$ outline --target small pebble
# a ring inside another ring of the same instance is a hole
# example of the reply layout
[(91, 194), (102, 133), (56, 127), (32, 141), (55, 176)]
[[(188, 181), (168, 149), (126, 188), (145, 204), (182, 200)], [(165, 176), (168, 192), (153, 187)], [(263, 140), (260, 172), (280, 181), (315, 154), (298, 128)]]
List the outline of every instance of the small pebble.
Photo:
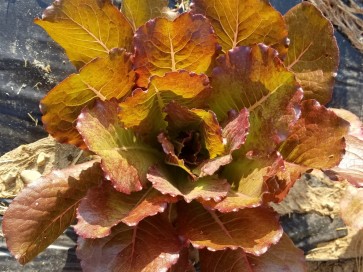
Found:
[(20, 176), (22, 180), (25, 184), (28, 184), (41, 177), (41, 175), (38, 171), (34, 170), (23, 170), (20, 174)]
[(44, 152), (43, 152), (39, 153), (39, 154), (37, 158), (37, 161), (36, 162), (38, 166), (44, 166), (46, 162), (47, 156)]

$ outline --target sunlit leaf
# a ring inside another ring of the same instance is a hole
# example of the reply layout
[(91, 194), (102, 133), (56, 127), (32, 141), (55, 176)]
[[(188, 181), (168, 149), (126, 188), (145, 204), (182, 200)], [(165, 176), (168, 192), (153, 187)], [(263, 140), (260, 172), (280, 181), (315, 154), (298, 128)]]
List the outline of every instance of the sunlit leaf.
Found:
[(172, 102), (164, 108), (167, 115), (166, 120), (168, 123), (168, 127), (167, 129), (173, 133), (177, 133), (183, 131), (199, 131), (201, 135), (202, 140), (202, 144), (207, 150), (211, 159), (216, 158), (215, 157), (224, 153), (224, 148), (222, 134), (222, 129), (219, 124), (214, 113), (213, 112), (200, 109), (192, 109), (190, 110), (186, 107), (181, 106), (174, 102)]
[(204, 14), (210, 20), (217, 35), (220, 44), (225, 52), (236, 47), (251, 45), (258, 43), (262, 43), (274, 47), (283, 55), (286, 53), (287, 49), (286, 39), (287, 35), (287, 31), (285, 23), (281, 14), (272, 7), (267, 1), (255, 0), (194, 0), (194, 12)]
[(302, 251), (295, 247), (291, 240), (284, 234), (277, 245), (272, 245), (266, 253), (258, 257), (245, 253), (242, 249), (232, 250), (228, 249), (224, 251), (218, 251), (214, 252), (204, 249), (200, 251), (200, 259), (201, 271), (218, 271), (241, 272), (283, 272), (305, 272), (306, 268), (304, 255)]
[(121, 222), (131, 226), (136, 226), (142, 219), (164, 211), (168, 203), (172, 203), (178, 200), (168, 195), (163, 195), (157, 191), (151, 188), (128, 195), (123, 194), (115, 190), (109, 182), (105, 181), (101, 186), (95, 187), (89, 190), (86, 196), (81, 202), (77, 212), (77, 217), (78, 221), (75, 227), (76, 232), (84, 238), (101, 238), (111, 234), (111, 228)]
[(130, 93), (131, 89), (134, 84), (135, 75), (132, 69), (132, 65), (130, 59), (130, 55), (123, 50), (116, 49), (111, 51), (109, 56), (105, 58), (93, 60), (82, 68), (79, 74), (74, 74), (70, 76), (50, 91), (41, 101), (41, 109), (43, 113), (42, 120), (47, 131), (60, 142), (70, 143), (84, 148), (85, 145), (75, 126), (77, 117), (85, 106), (93, 105), (96, 98), (103, 100), (115, 97), (119, 99)]
[(214, 211), (204, 209), (203, 206), (193, 201), (190, 205), (183, 204), (179, 205), (177, 223), (179, 233), (184, 236), (197, 248), (202, 248), (206, 247), (212, 250), (223, 250), (227, 248), (235, 249), (240, 248), (249, 253), (258, 256), (266, 252), (271, 245), (278, 242), (282, 234), (282, 230), (279, 224), (277, 215), (271, 209), (265, 208), (247, 208), (234, 213), (221, 213)]
[(214, 159), (208, 160), (199, 165), (197, 169), (192, 171), (199, 174), (197, 175), (200, 177), (216, 174), (214, 173), (219, 170), (220, 167), (228, 164), (233, 161), (232, 152), (239, 149), (245, 142), (248, 134), (249, 128), (249, 114), (247, 109), (242, 109), (240, 113), (231, 121), (223, 128), (222, 133), (223, 140), (225, 145), (224, 152), (223, 156), (220, 156)]
[(324, 104), (328, 103), (332, 96), (332, 92), (339, 61), (339, 51), (336, 40), (334, 36), (334, 28), (328, 19), (324, 17), (322, 13), (313, 4), (306, 2), (302, 2), (286, 13), (285, 18), (288, 28), (288, 35), (290, 40), (290, 44), (287, 56), (285, 60), (285, 64), (290, 70), (294, 72), (299, 82), (304, 90), (304, 99), (315, 99)]
[(132, 52), (132, 45), (133, 31), (131, 26), (127, 20), (109, 0), (57, 0), (43, 12), (42, 19), (35, 19), (35, 23), (42, 27), (54, 40), (64, 48), (71, 62), (78, 68), (79, 68), (93, 59), (99, 57), (107, 57), (110, 52), (113, 48), (125, 48), (128, 52)]
[(222, 199), (225, 195), (226, 196), (230, 186), (227, 180), (216, 177), (204, 177), (194, 181), (185, 175), (181, 175), (174, 171), (173, 174), (161, 170), (156, 167), (151, 167), (147, 175), (148, 180), (152, 182), (154, 188), (164, 194), (168, 194), (174, 196), (182, 196), (188, 203), (195, 199), (200, 198), (207, 200), (213, 199), (217, 201)]
[(255, 149), (273, 151), (277, 143), (286, 136), (289, 124), (295, 121), (297, 116), (295, 111), (302, 97), (302, 91), (300, 90), (293, 73), (288, 71), (277, 56), (277, 52), (273, 49), (261, 44), (250, 47), (239, 47), (229, 51), (224, 55), (217, 59), (217, 65), (214, 69), (212, 75), (211, 84), (213, 88), (209, 104), (213, 112), (215, 112), (220, 120), (227, 119), (229, 112), (234, 111), (238, 112), (244, 108), (247, 108), (250, 114), (250, 129), (246, 144), (246, 151)]
[(349, 226), (359, 230), (363, 229), (363, 188), (357, 188), (352, 186), (348, 186), (342, 199), (340, 204), (341, 210), (341, 215), (345, 223)]
[(80, 133), (83, 137), (89, 149), (94, 152), (102, 158), (101, 167), (106, 173), (106, 178), (112, 182), (116, 190), (128, 194), (134, 191), (141, 191), (147, 182), (146, 175), (148, 168), (161, 160), (158, 151), (144, 144), (136, 137), (132, 131), (124, 128), (118, 118), (119, 108), (116, 100), (102, 102), (98, 100), (92, 109), (84, 109), (78, 119), (77, 128)]
[(151, 19), (156, 17), (160, 17), (162, 14), (163, 8), (167, 7), (169, 1), (165, 0), (123, 0), (121, 8), (122, 13), (127, 17), (133, 27), (134, 30), (141, 26)]
[(56, 170), (32, 183), (28, 186), (15, 198), (10, 207), (6, 210), (3, 221), (3, 232), (9, 249), (18, 261), (23, 265), (28, 262), (54, 242), (74, 220), (76, 216), (76, 209), (80, 201), (85, 195), (88, 189), (100, 183), (102, 179), (102, 172), (99, 163), (94, 161), (84, 163), (61, 170)]
[(175, 71), (182, 69), (197, 73), (208, 73), (215, 57), (217, 46), (217, 40), (211, 26), (206, 18), (201, 15), (192, 15), (189, 13), (183, 13), (173, 21), (163, 18), (157, 18), (140, 27), (136, 32), (134, 37), (135, 51), (135, 57), (134, 62), (136, 70), (139, 76), (137, 83), (139, 87), (147, 87), (150, 76), (154, 75), (163, 76), (166, 72)]
[(182, 246), (170, 223), (164, 220), (159, 216), (153, 216), (141, 221), (136, 227), (130, 227), (124, 224), (120, 224), (113, 228), (111, 234), (105, 238), (97, 239), (88, 239), (78, 238), (77, 256), (81, 261), (82, 267), (84, 271), (106, 271), (121, 271), (130, 272), (153, 271), (165, 271), (178, 261), (180, 251)]
[(262, 203), (264, 194), (269, 193), (267, 181), (283, 170), (283, 160), (281, 156), (277, 154), (269, 156), (267, 155), (262, 155), (251, 158), (241, 158), (226, 166), (223, 172), (223, 176), (225, 176), (232, 185), (232, 187), (226, 198), (218, 202), (214, 201), (202, 202), (204, 206), (214, 210), (215, 209), (221, 212), (228, 212), (237, 211), (241, 209), (260, 206)]
[(290, 129), (289, 136), (282, 144), (279, 149), (285, 160), (289, 162), (309, 167), (320, 169), (330, 168), (338, 165), (342, 158), (344, 153), (345, 145), (344, 136), (348, 134), (349, 123), (337, 116), (334, 112), (327, 109), (314, 100), (306, 100), (302, 102), (300, 119)]
[(205, 99), (210, 93), (208, 76), (193, 74), (186, 71), (180, 71), (178, 72), (170, 72), (161, 77), (157, 76), (152, 77), (147, 92), (140, 89), (136, 89), (131, 97), (128, 97), (124, 102), (120, 103), (121, 110), (120, 119), (126, 127), (137, 127), (136, 129), (140, 134), (157, 135), (162, 130), (166, 128), (166, 123), (164, 119), (166, 115), (164, 111), (165, 106), (172, 101), (174, 101), (189, 108), (199, 108), (205, 104)]

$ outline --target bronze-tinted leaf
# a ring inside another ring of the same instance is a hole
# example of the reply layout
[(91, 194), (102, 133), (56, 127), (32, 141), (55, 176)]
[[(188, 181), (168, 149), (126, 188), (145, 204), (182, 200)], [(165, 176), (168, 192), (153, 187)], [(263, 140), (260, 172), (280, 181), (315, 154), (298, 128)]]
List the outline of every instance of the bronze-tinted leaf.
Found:
[(76, 216), (76, 209), (80, 201), (86, 194), (88, 189), (100, 183), (102, 179), (102, 172), (99, 163), (94, 161), (84, 163), (61, 170), (56, 170), (32, 183), (21, 192), (14, 200), (5, 213), (3, 221), (3, 232), (9, 249), (18, 261), (23, 265), (28, 262), (54, 242), (74, 220)]
[(172, 174), (157, 168), (158, 167), (151, 167), (147, 175), (148, 180), (152, 182), (154, 188), (164, 194), (168, 194), (174, 196), (180, 196), (184, 197), (185, 201), (189, 203), (193, 200), (199, 198), (207, 200), (213, 199), (217, 201), (221, 200), (222, 198), (226, 196), (230, 186), (227, 180), (216, 177), (204, 177), (199, 179), (195, 181), (191, 180), (188, 176), (179, 174), (175, 171), (172, 172)]
[(234, 119), (227, 123), (227, 125), (223, 128), (222, 133), (223, 141), (225, 146), (223, 155), (216, 158), (205, 161), (192, 171), (200, 177), (213, 175), (223, 166), (231, 163), (233, 159), (232, 155), (233, 151), (238, 150), (245, 142), (248, 134), (249, 128), (249, 114), (247, 109), (242, 109)]
[[(189, 249), (186, 247), (181, 250), (179, 260), (178, 258), (178, 262), (169, 269), (168, 272), (196, 272), (196, 270), (193, 265), (193, 261), (197, 261), (194, 259), (193, 259), (190, 253), (190, 252), (197, 251), (197, 250), (191, 247), (191, 249)], [(195, 254), (198, 255), (198, 253)]]
[(81, 202), (77, 211), (77, 217), (78, 221), (75, 227), (76, 232), (84, 238), (101, 238), (111, 234), (111, 228), (121, 222), (131, 226), (136, 226), (142, 219), (164, 211), (168, 203), (172, 203), (178, 200), (168, 195), (163, 195), (154, 189), (150, 188), (142, 191), (133, 193), (129, 195), (122, 194), (113, 188), (109, 181), (105, 181), (101, 186), (95, 187), (89, 190), (86, 196)]
[(271, 245), (278, 242), (282, 234), (282, 229), (279, 224), (277, 215), (271, 209), (259, 207), (260, 208), (248, 208), (232, 213), (221, 213), (214, 211), (204, 209), (203, 206), (194, 201), (188, 205), (181, 203), (178, 206), (178, 217), (177, 222), (179, 233), (192, 243), (192, 245), (198, 248), (202, 248), (206, 247), (211, 250), (223, 250), (227, 248), (236, 249), (241, 248), (246, 252), (258, 256), (266, 252)]
[(301, 106), (301, 117), (290, 129), (289, 136), (281, 145), (279, 149), (285, 160), (292, 163), (319, 169), (330, 168), (338, 165), (344, 155), (345, 145), (344, 137), (348, 134), (349, 123), (337, 116), (334, 112), (329, 110), (314, 100), (304, 100)]
[(122, 13), (127, 17), (133, 27), (134, 30), (146, 23), (150, 19), (161, 16), (163, 13), (163, 9), (167, 7), (169, 1), (165, 0), (123, 0), (121, 8)]
[(186, 107), (184, 107), (174, 102), (170, 102), (165, 108), (165, 111), (167, 115), (165, 120), (169, 123), (167, 128), (172, 134), (178, 133), (184, 131), (198, 131), (201, 136), (202, 145), (208, 152), (211, 159), (215, 158), (215, 157), (224, 153), (224, 147), (222, 135), (222, 130), (215, 115), (212, 111), (208, 111), (200, 109), (192, 109), (190, 110)]
[(42, 27), (52, 38), (64, 48), (70, 60), (77, 68), (81, 68), (85, 64), (97, 57), (106, 57), (113, 48), (123, 48), (130, 52), (132, 51), (132, 45), (133, 31), (131, 26), (125, 17), (112, 4), (110, 0), (57, 0), (45, 10), (41, 19), (36, 19), (35, 23)]
[(340, 204), (341, 208), (341, 215), (345, 223), (349, 226), (359, 230), (363, 229), (363, 188), (358, 188), (351, 186), (348, 186)]
[(280, 240), (276, 245), (272, 245), (266, 253), (258, 257), (247, 254), (247, 257), (252, 267), (254, 272), (267, 272), (265, 271), (278, 272), (282, 271), (291, 272), (306, 272), (307, 270), (305, 259), (303, 251), (297, 248), (286, 234), (284, 234)]
[(328, 103), (332, 96), (332, 92), (339, 61), (339, 51), (336, 40), (334, 36), (334, 28), (328, 19), (324, 17), (322, 13), (313, 5), (307, 2), (302, 2), (286, 13), (285, 18), (288, 28), (288, 32), (290, 44), (287, 56), (285, 60), (285, 64), (289, 69), (295, 73), (298, 81), (304, 90), (304, 99), (315, 99), (324, 104)]
[(175, 71), (182, 69), (197, 73), (208, 73), (215, 57), (217, 46), (217, 41), (211, 26), (206, 18), (201, 15), (192, 15), (189, 13), (183, 13), (172, 22), (165, 18), (157, 18), (140, 27), (136, 32), (134, 40), (135, 48), (135, 57), (134, 62), (136, 70), (139, 76), (137, 83), (140, 87), (148, 87), (149, 78), (153, 75), (163, 76), (166, 72)]
[(204, 14), (211, 22), (224, 52), (239, 46), (246, 46), (261, 43), (271, 46), (278, 50), (283, 56), (287, 50), (286, 40), (287, 32), (284, 20), (280, 13), (273, 8), (267, 1), (259, 0), (194, 0), (194, 12)]
[(172, 101), (189, 108), (199, 108), (205, 104), (205, 98), (210, 94), (209, 81), (207, 76), (190, 73), (186, 71), (180, 71), (176, 72), (171, 72), (166, 74), (161, 77), (157, 76), (152, 76), (147, 92), (140, 89), (136, 89), (131, 97), (128, 97), (124, 102), (120, 103), (121, 111), (119, 116), (124, 125), (129, 128), (135, 128), (141, 134), (145, 134), (149, 137), (158, 135), (160, 131), (166, 128), (166, 123), (164, 120), (166, 114), (163, 109)]
[(176, 166), (184, 170), (185, 171), (194, 179), (196, 178), (194, 174), (191, 171), (185, 164), (184, 160), (179, 158), (178, 157), (175, 152), (175, 148), (171, 141), (168, 138), (165, 133), (160, 133), (157, 137), (158, 140), (161, 145), (163, 150), (166, 155), (165, 162), (167, 164)]
[(60, 142), (70, 143), (85, 148), (85, 145), (75, 126), (77, 118), (83, 108), (92, 105), (96, 98), (103, 100), (109, 99), (115, 97), (119, 99), (130, 93), (134, 83), (135, 74), (132, 70), (132, 65), (130, 59), (130, 55), (123, 50), (114, 49), (108, 57), (95, 59), (86, 65), (81, 69), (79, 74), (74, 74), (70, 76), (50, 91), (47, 95), (41, 102), (41, 109), (43, 113), (42, 120), (47, 131)]
[(302, 91), (300, 90), (293, 73), (288, 71), (278, 57), (275, 50), (264, 45), (261, 44), (250, 47), (239, 47), (229, 51), (224, 55), (217, 59), (217, 65), (214, 69), (212, 75), (211, 84), (213, 88), (210, 98), (209, 104), (213, 112), (217, 114), (220, 121), (228, 118), (228, 114), (232, 111), (238, 112), (246, 107), (250, 114), (250, 128), (245, 147), (246, 152), (252, 149), (273, 151), (278, 143), (286, 136), (289, 125), (297, 119), (296, 113), (296, 109), (302, 97)]
[(161, 157), (158, 151), (140, 141), (131, 130), (125, 129), (120, 122), (118, 118), (119, 108), (116, 100), (102, 102), (98, 99), (92, 109), (84, 109), (78, 118), (77, 129), (83, 137), (89, 149), (101, 157), (102, 160), (101, 165), (106, 174), (105, 178), (112, 182), (116, 190), (128, 194), (134, 191), (140, 191), (147, 184), (146, 173), (150, 166), (161, 161)]
[(249, 158), (245, 157), (234, 161), (230, 164), (226, 166), (222, 174), (233, 185), (227, 196), (222, 201), (216, 202), (214, 201), (202, 202), (204, 206), (223, 212), (228, 212), (237, 211), (241, 209), (260, 206), (262, 204), (264, 195), (270, 192), (267, 182), (277, 174), (283, 171), (283, 158), (278, 154), (270, 155), (260, 154), (257, 156)]
[(124, 224), (120, 224), (113, 228), (111, 234), (105, 238), (97, 239), (88, 239), (78, 238), (77, 256), (80, 258), (83, 270), (93, 272), (104, 271), (127, 272), (156, 271), (165, 271), (178, 261), (180, 251), (182, 246), (175, 232), (170, 223), (162, 219), (162, 217), (157, 215), (146, 219), (142, 221), (135, 227), (130, 227)]
[(266, 253), (258, 257), (245, 253), (242, 249), (232, 250), (228, 249), (224, 251), (220, 251), (212, 252), (206, 249), (200, 250), (200, 259), (201, 271), (217, 271), (240, 272), (283, 272), (305, 272), (306, 268), (304, 255), (302, 251), (295, 247), (291, 240), (284, 234), (277, 245), (272, 245)]

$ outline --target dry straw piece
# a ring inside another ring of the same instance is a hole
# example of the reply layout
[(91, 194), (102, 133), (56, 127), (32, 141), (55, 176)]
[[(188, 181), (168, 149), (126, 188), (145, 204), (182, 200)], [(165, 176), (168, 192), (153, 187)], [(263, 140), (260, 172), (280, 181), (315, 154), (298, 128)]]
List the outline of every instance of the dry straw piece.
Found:
[(345, 34), (356, 48), (363, 52), (363, 0), (308, 0), (314, 4), (331, 20), (333, 24), (337, 26), (339, 30)]

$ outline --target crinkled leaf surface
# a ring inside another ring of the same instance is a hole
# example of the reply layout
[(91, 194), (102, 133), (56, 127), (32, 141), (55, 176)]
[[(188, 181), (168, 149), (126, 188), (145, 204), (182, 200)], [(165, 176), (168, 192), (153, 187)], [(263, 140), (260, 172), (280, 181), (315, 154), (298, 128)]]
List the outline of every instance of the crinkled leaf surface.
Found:
[(150, 76), (154, 75), (163, 76), (166, 72), (175, 71), (182, 69), (197, 73), (207, 73), (213, 63), (215, 57), (217, 46), (217, 40), (210, 24), (204, 16), (200, 15), (192, 15), (189, 13), (183, 13), (173, 21), (163, 18), (155, 18), (139, 28), (136, 32), (134, 37), (135, 51), (135, 57), (134, 62), (136, 70), (139, 76), (137, 83), (140, 87), (147, 87)]
[(293, 73), (288, 71), (278, 57), (277, 52), (273, 49), (264, 45), (261, 44), (250, 47), (239, 47), (229, 51), (224, 55), (217, 59), (217, 65), (214, 69), (212, 75), (211, 84), (213, 88), (209, 104), (213, 112), (215, 112), (220, 120), (228, 118), (228, 114), (231, 110), (238, 112), (244, 108), (247, 108), (250, 114), (250, 128), (245, 147), (247, 151), (254, 149), (267, 150), (271, 151), (275, 149), (275, 145), (285, 137), (290, 123), (295, 121), (296, 115), (294, 108), (297, 108), (302, 96), (302, 91), (300, 90)]
[(109, 0), (57, 0), (43, 12), (42, 19), (36, 19), (35, 23), (42, 27), (54, 40), (64, 48), (71, 62), (78, 68), (79, 68), (93, 59), (99, 57), (106, 57), (113, 48), (124, 48), (131, 53), (132, 45), (133, 31), (131, 26), (127, 20)]
[(86, 147), (75, 126), (77, 118), (83, 108), (88, 105), (92, 105), (96, 98), (103, 100), (115, 97), (119, 99), (130, 93), (131, 89), (134, 84), (135, 74), (132, 69), (132, 65), (130, 59), (130, 55), (123, 50), (114, 49), (104, 58), (99, 58), (92, 61), (83, 67), (79, 74), (74, 74), (70, 76), (50, 91), (47, 95), (41, 102), (41, 109), (43, 113), (42, 121), (45, 125), (47, 131), (60, 142), (70, 143), (82, 147)]
[(147, 92), (140, 89), (135, 90), (132, 96), (127, 98), (124, 102), (120, 103), (121, 110), (120, 119), (126, 127), (137, 127), (136, 130), (147, 135), (151, 135), (158, 134), (162, 129), (166, 128), (165, 116), (164, 109), (167, 104), (173, 101), (189, 108), (199, 108), (205, 103), (205, 99), (210, 93), (208, 76), (204, 75), (199, 75), (183, 71), (166, 73), (163, 77), (155, 76), (152, 77)]
[(142, 221), (136, 227), (130, 227), (124, 224), (120, 224), (113, 228), (111, 234), (105, 238), (97, 239), (88, 239), (78, 238), (77, 256), (80, 258), (83, 270), (93, 272), (104, 271), (127, 272), (152, 271), (165, 271), (178, 261), (180, 251), (182, 246), (170, 223), (162, 219), (162, 216), (158, 216), (149, 217)]
[(195, 0), (194, 5), (195, 13), (199, 13), (204, 14), (211, 22), (224, 52), (239, 46), (244, 46), (261, 43), (274, 47), (282, 54), (286, 54), (287, 48), (286, 40), (287, 34), (287, 29), (283, 18), (280, 13), (273, 8), (267, 1), (255, 0)]
[(116, 190), (128, 194), (134, 191), (140, 191), (145, 185), (147, 181), (146, 176), (147, 171), (150, 166), (160, 161), (159, 152), (140, 141), (131, 130), (124, 129), (118, 118), (119, 109), (117, 101), (113, 99), (112, 101), (96, 101), (95, 106), (91, 109), (84, 109), (78, 119), (77, 128), (84, 140), (90, 150), (94, 152), (102, 158), (101, 166), (106, 174), (105, 178), (112, 182)]
[(205, 249), (200, 251), (200, 259), (201, 271), (219, 271), (242, 272), (267, 272), (265, 271), (274, 272), (302, 272), (306, 271), (305, 261), (303, 252), (294, 246), (292, 242), (285, 233), (276, 245), (272, 245), (266, 253), (258, 257), (250, 254), (247, 254), (240, 249), (234, 250), (229, 250), (212, 252)]
[(304, 99), (315, 99), (324, 104), (328, 103), (331, 99), (334, 82), (339, 62), (339, 49), (334, 34), (334, 28), (328, 19), (324, 17), (322, 13), (313, 4), (306, 2), (302, 2), (286, 13), (285, 18), (288, 28), (288, 32), (290, 43), (288, 53), (284, 62), (287, 67), (295, 73), (298, 81), (304, 90)]
[(220, 179), (214, 176), (204, 177), (199, 179), (195, 181), (191, 180), (188, 176), (179, 174), (174, 170), (172, 174), (164, 170), (164, 171), (156, 167), (151, 167), (147, 175), (148, 180), (152, 182), (154, 188), (164, 194), (168, 194), (174, 196), (180, 196), (184, 197), (185, 201), (189, 203), (194, 199), (201, 198), (206, 200), (213, 199), (217, 201), (222, 199), (225, 195), (226, 196), (230, 186), (226, 179)]
[(213, 112), (200, 109), (192, 109), (190, 110), (186, 107), (181, 106), (174, 102), (172, 102), (165, 107), (165, 111), (167, 115), (166, 120), (168, 124), (168, 130), (172, 133), (191, 130), (198, 131), (200, 132), (202, 138), (202, 142), (203, 146), (207, 149), (209, 153), (209, 157), (213, 159), (215, 157), (224, 153), (224, 148), (222, 134), (222, 130), (214, 113)]
[(76, 209), (80, 201), (86, 194), (88, 189), (100, 183), (102, 179), (102, 173), (99, 162), (91, 161), (61, 170), (56, 170), (32, 183), (24, 189), (14, 200), (5, 213), (3, 221), (3, 232), (9, 249), (18, 261), (22, 264), (29, 262), (58, 238), (63, 232), (74, 220), (76, 216)]
[(113, 188), (109, 181), (105, 181), (101, 186), (95, 187), (89, 190), (86, 196), (81, 202), (77, 211), (77, 217), (78, 221), (75, 227), (76, 232), (84, 238), (101, 238), (111, 234), (111, 228), (121, 222), (131, 226), (136, 226), (142, 219), (164, 211), (168, 203), (172, 203), (178, 200), (168, 195), (163, 195), (154, 189), (150, 188), (142, 191), (133, 193), (129, 195), (122, 194)]
[(289, 136), (282, 144), (279, 149), (285, 160), (289, 162), (309, 167), (320, 169), (327, 169), (338, 165), (344, 155), (345, 145), (344, 137), (348, 134), (349, 123), (343, 119), (337, 116), (334, 112), (329, 110), (314, 100), (304, 100), (301, 106), (301, 117), (290, 129)]
[(354, 228), (358, 230), (363, 229), (363, 188), (357, 188), (352, 186), (348, 186), (342, 199), (340, 204), (341, 210), (341, 214), (342, 218), (347, 225)]
[(184, 236), (197, 248), (202, 248), (206, 247), (212, 250), (223, 250), (227, 248), (236, 249), (241, 247), (244, 251), (258, 256), (266, 252), (270, 245), (278, 242), (282, 234), (282, 230), (279, 224), (277, 215), (271, 209), (259, 207), (260, 208), (248, 208), (232, 213), (221, 213), (205, 209), (195, 201), (188, 205), (181, 203), (178, 206), (178, 215), (177, 224), (179, 233)]
[(133, 27), (134, 30), (146, 23), (149, 20), (153, 18), (158, 17), (162, 15), (163, 8), (167, 7), (169, 1), (165, 0), (123, 0), (121, 8), (122, 13), (127, 17)]

